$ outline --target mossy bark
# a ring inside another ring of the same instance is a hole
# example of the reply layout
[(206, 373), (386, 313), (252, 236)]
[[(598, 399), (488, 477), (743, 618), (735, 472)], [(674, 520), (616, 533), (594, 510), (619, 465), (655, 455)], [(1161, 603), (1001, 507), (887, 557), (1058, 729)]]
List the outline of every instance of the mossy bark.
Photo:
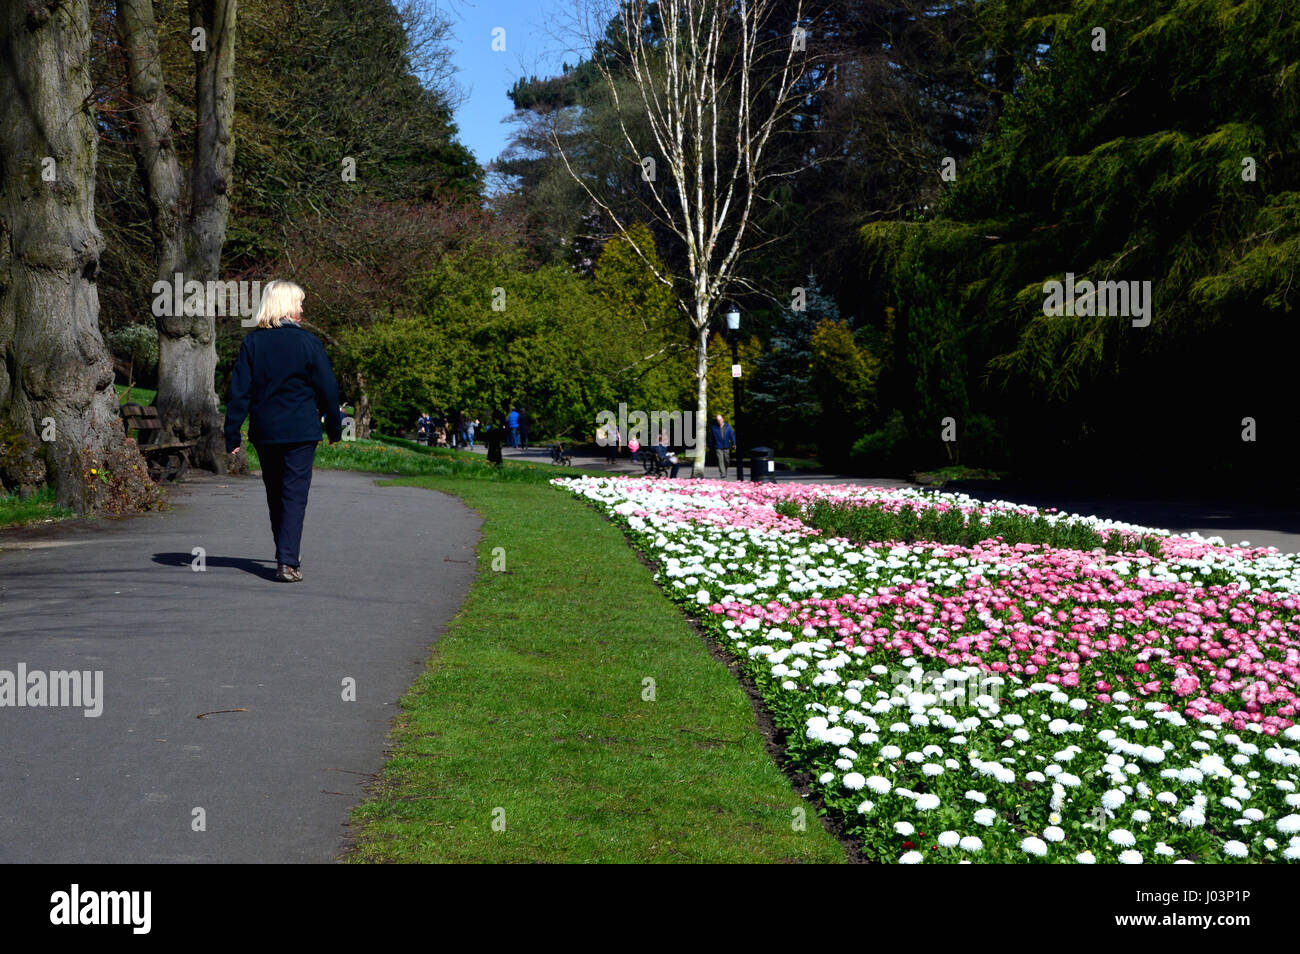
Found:
[[(197, 113), (193, 157), (187, 180), (177, 154), (162, 69), (152, 0), (117, 0), (118, 28), (127, 53), (137, 155), (151, 212), (158, 280), (172, 284), (178, 272), (184, 282), (218, 282), (228, 218), (230, 182), (233, 168), (234, 70), (237, 0), (188, 0), (194, 54)], [(159, 337), (158, 409), (170, 440), (197, 442), (191, 458), (197, 466), (225, 473), (228, 466), (215, 386), (217, 317), (209, 309), (201, 315), (165, 314), (157, 317)]]
[(0, 483), (29, 485), (36, 470), (55, 487), (58, 503), (84, 513), (93, 506), (93, 494), (85, 479), (86, 461), (122, 447), (124, 436), (118, 415), (111, 359), (99, 331), (96, 277), (103, 241), (94, 218), (96, 139), (88, 69), (91, 33), (87, 0), (23, 0), (0, 4), (0, 256), (0, 431), (8, 435), (7, 448), (22, 452), (5, 456)]

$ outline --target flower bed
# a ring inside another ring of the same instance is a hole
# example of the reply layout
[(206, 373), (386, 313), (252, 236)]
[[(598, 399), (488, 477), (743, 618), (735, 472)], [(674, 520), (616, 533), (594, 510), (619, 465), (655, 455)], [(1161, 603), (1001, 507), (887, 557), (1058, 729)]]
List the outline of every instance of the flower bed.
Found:
[[(984, 504), (959, 495), (842, 486), (589, 478), (555, 480), (555, 484), (605, 510), (660, 567), (656, 580), (743, 661), (778, 724), (787, 730), (789, 756), (816, 779), (821, 798), (871, 859), (893, 862), (1208, 862), (1300, 860), (1300, 726), (1296, 726), (1300, 678), (1300, 556), (1077, 515), (1047, 514), (1009, 503)], [(931, 542), (862, 544), (823, 536), (794, 515), (820, 500), (859, 505), (958, 508), (968, 520), (998, 513), (1028, 514), (1090, 527), (1102, 536), (1160, 537), (1160, 553), (1087, 551), (989, 539), (967, 546)]]

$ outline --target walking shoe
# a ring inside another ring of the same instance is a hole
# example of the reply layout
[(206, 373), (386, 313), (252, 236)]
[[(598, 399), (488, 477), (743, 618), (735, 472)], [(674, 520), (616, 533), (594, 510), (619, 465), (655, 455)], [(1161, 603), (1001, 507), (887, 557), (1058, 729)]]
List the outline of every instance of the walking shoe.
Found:
[(285, 564), (279, 564), (276, 575), (277, 582), (298, 582), (303, 580), (303, 576), (299, 569)]

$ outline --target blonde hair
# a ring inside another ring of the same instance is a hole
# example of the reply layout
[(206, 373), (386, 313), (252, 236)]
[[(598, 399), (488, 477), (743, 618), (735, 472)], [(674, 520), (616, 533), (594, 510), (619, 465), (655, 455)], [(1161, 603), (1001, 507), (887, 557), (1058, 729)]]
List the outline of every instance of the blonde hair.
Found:
[(276, 279), (269, 282), (262, 290), (259, 307), (256, 317), (257, 328), (268, 328), (280, 326), (286, 318), (296, 315), (305, 295), (303, 289), (296, 284), (288, 281)]

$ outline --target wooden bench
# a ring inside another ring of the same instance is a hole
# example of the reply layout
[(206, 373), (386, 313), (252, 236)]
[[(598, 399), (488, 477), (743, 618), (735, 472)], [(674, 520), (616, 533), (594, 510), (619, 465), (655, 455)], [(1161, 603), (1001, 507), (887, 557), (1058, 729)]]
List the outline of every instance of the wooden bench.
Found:
[(121, 406), (121, 415), (126, 435), (134, 438), (149, 468), (150, 477), (156, 482), (175, 481), (183, 475), (189, 466), (189, 452), (196, 442), (165, 442), (161, 440), (163, 428), (156, 406), (144, 407), (132, 401)]
[(568, 466), (572, 465), (572, 457), (564, 454), (564, 449), (562, 444), (557, 443), (550, 448), (550, 456), (553, 464), (558, 465)]

